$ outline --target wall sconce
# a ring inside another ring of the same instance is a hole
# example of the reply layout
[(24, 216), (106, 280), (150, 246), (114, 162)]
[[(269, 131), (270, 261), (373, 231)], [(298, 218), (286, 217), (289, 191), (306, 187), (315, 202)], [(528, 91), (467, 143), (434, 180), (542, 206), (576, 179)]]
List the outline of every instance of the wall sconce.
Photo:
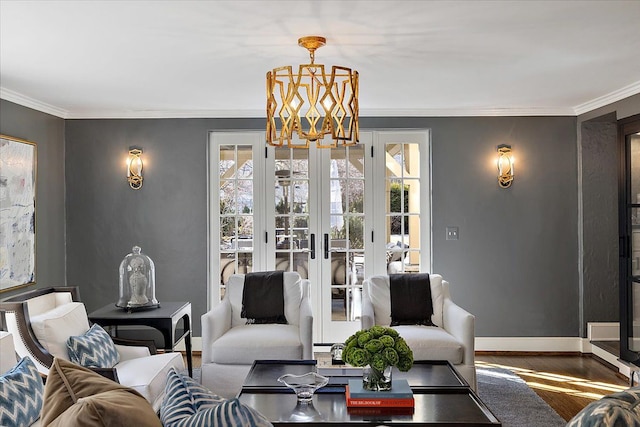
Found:
[(514, 160), (512, 152), (510, 145), (502, 144), (497, 147), (498, 157), (497, 165), (499, 173), (498, 180), (499, 184), (501, 188), (506, 188), (510, 187), (513, 181), (514, 177)]
[(141, 155), (143, 153), (142, 149), (134, 148), (130, 148), (127, 163), (127, 179), (131, 188), (137, 190), (141, 188), (143, 184), (143, 178), (142, 174), (143, 168), (143, 163)]

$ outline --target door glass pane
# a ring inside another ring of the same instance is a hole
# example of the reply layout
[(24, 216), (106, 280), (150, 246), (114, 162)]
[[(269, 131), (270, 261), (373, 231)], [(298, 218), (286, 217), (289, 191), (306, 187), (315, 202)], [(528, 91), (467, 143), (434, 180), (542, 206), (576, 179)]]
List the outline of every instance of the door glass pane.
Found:
[(387, 273), (420, 272), (420, 208), (421, 204), (420, 195), (420, 144), (387, 143), (385, 148), (386, 154), (385, 172), (386, 180), (386, 251)]
[[(631, 203), (636, 204), (640, 204), (640, 136), (634, 135), (629, 138), (630, 163), (631, 169), (630, 173), (631, 187)], [(636, 224), (640, 224), (640, 219), (636, 215)]]
[(275, 148), (275, 227), (276, 249), (276, 270), (295, 271), (299, 273), (302, 278), (308, 278), (309, 260), (309, 172), (309, 150), (304, 150), (285, 148)]
[(364, 157), (365, 151), (362, 146), (336, 148), (331, 150), (330, 171), (330, 232), (331, 272), (331, 311), (332, 321), (354, 321), (360, 318), (361, 308), (360, 298), (365, 269), (363, 249), (364, 245), (365, 218), (364, 211)]
[(253, 168), (252, 149), (250, 145), (220, 145), (219, 150), (219, 200), (220, 252), (219, 256), (220, 268), (220, 298), (224, 297), (225, 287), (229, 277), (235, 273), (246, 273), (252, 270), (253, 262), (253, 240), (254, 236), (253, 217)]

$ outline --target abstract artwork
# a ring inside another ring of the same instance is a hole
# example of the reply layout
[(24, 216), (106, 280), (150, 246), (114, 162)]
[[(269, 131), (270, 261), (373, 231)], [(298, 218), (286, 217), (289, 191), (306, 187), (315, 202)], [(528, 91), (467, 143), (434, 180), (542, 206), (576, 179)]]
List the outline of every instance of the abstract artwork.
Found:
[(35, 267), (35, 237), (36, 159), (36, 144), (31, 142), (3, 135), (0, 135), (0, 292), (7, 289), (36, 283)]

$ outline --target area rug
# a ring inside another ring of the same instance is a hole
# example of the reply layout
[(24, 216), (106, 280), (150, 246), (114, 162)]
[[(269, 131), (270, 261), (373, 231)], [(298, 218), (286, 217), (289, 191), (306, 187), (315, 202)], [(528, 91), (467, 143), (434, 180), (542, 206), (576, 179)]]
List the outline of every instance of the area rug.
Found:
[(564, 427), (566, 423), (551, 407), (528, 386), (526, 382), (509, 370), (500, 368), (493, 368), (477, 367), (478, 394), (481, 399), (501, 422), (503, 427)]

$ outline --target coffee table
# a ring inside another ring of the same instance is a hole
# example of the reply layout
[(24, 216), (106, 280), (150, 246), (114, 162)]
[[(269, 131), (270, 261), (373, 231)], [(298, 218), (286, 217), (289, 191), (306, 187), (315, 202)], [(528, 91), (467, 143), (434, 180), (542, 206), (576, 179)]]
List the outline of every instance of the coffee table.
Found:
[(346, 408), (344, 386), (352, 377), (331, 377), (328, 385), (316, 392), (311, 405), (297, 404), (295, 393), (277, 381), (278, 377), (286, 373), (299, 375), (315, 370), (316, 361), (284, 361), (260, 360), (255, 362), (245, 380), (239, 398), (241, 402), (256, 409), (266, 417), (276, 426), (293, 426), (297, 425), (314, 426), (372, 425), (413, 426), (501, 426), (500, 422), (483, 403), (449, 362), (416, 362), (410, 372), (404, 373), (394, 370), (393, 374), (394, 378), (406, 378), (414, 392), (415, 406), (413, 414), (406, 411), (374, 408)]

